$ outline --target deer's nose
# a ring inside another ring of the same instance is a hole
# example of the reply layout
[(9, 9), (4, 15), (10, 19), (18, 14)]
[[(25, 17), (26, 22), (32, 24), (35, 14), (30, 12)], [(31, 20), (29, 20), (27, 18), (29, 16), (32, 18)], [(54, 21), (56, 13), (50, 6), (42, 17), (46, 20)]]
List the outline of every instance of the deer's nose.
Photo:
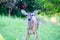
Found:
[(31, 19), (28, 19), (28, 21), (31, 21)]

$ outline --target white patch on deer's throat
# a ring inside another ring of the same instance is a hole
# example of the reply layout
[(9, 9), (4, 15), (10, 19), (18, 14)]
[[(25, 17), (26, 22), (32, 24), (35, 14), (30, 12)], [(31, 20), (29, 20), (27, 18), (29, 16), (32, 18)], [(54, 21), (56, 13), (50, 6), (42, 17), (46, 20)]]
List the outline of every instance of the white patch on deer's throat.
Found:
[(32, 21), (37, 22), (36, 17), (34, 15), (32, 18)]

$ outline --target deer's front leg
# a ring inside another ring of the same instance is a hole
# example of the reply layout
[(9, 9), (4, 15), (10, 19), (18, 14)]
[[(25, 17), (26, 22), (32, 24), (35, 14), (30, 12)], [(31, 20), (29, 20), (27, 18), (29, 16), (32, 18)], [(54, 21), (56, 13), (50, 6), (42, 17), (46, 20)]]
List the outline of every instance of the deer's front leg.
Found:
[(38, 40), (38, 35), (36, 31), (34, 34), (35, 40)]
[(29, 30), (27, 33), (26, 40), (29, 40), (30, 36)]

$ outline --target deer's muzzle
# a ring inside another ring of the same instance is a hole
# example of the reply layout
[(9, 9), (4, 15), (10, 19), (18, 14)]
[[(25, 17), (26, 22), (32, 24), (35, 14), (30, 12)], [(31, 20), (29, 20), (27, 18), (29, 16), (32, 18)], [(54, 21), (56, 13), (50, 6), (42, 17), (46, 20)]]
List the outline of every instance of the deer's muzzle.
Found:
[(28, 21), (31, 21), (31, 19), (28, 19)]

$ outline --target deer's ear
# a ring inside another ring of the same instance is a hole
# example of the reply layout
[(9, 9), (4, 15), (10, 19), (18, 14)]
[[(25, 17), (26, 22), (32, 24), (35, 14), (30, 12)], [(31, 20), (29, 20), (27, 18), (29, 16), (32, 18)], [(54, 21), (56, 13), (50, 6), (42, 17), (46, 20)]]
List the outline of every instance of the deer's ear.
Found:
[(21, 12), (22, 14), (27, 15), (26, 11), (22, 9)]
[(38, 14), (38, 10), (36, 10), (32, 13), (35, 15)]

